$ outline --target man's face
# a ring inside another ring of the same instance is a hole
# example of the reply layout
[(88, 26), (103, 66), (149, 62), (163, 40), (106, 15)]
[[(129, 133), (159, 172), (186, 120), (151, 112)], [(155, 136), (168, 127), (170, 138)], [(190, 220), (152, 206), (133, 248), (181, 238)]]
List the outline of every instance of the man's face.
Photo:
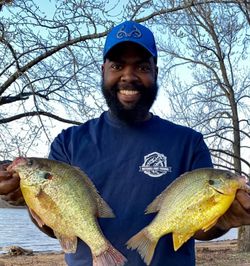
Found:
[(157, 78), (157, 67), (152, 56), (150, 56), (148, 52), (139, 45), (127, 42), (114, 47), (103, 65), (103, 69), (102, 91), (108, 105), (112, 113), (120, 119), (131, 123), (148, 119), (149, 111), (156, 97), (158, 89), (156, 80)]

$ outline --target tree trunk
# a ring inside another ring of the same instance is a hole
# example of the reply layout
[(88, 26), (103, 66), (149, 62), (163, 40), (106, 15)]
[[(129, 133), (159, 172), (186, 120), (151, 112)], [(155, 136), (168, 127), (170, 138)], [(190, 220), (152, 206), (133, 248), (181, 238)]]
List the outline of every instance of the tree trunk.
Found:
[(241, 252), (250, 252), (250, 226), (243, 226), (239, 228), (238, 235), (238, 250)]

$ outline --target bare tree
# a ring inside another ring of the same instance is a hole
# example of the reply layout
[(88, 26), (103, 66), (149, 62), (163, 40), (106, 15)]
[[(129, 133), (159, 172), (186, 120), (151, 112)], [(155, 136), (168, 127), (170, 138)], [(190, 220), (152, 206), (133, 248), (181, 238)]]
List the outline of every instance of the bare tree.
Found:
[[(114, 24), (131, 19), (150, 25), (156, 34), (159, 50), (159, 63), (163, 65), (159, 81), (169, 94), (174, 115), (174, 119), (197, 129), (203, 133), (211, 150), (215, 165), (249, 175), (250, 164), (246, 156), (250, 148), (249, 117), (250, 113), (249, 94), (249, 66), (247, 62), (249, 49), (250, 3), (245, 0), (219, 0), (161, 1), (141, 0), (119, 1), (113, 4), (103, 0), (92, 1), (86, 0), (48, 1), (45, 11), (41, 2), (33, 0), (15, 0), (11, 6), (5, 5), (0, 14), (0, 146), (0, 159), (9, 159), (18, 153), (23, 155), (36, 152), (39, 140), (48, 146), (53, 135), (54, 121), (70, 124), (79, 124), (99, 114), (105, 107), (100, 91), (103, 38)], [(0, 1), (0, 6), (7, 3), (9, 1)]]
[[(165, 23), (162, 27), (167, 28), (169, 40), (162, 44), (162, 49), (171, 60), (166, 60), (165, 69), (165, 81), (168, 85), (166, 89), (170, 96), (173, 113), (173, 119), (197, 129), (203, 133), (210, 148), (215, 166), (228, 169), (249, 176), (250, 162), (247, 156), (250, 152), (250, 133), (249, 129), (250, 123), (250, 86), (249, 49), (249, 4), (245, 2), (236, 4), (215, 4), (195, 5), (173, 15), (165, 18)], [(242, 233), (240, 237), (239, 248), (248, 246), (247, 250), (250, 251), (248, 234)]]
[[(1, 12), (0, 33), (0, 62), (1, 66), (0, 73), (0, 122), (3, 126), (0, 132), (0, 138), (5, 147), (1, 149), (0, 157), (9, 157), (13, 150), (19, 149), (22, 154), (28, 152), (27, 147), (33, 146), (42, 135), (47, 137), (48, 143), (50, 139), (50, 133), (48, 127), (52, 122), (47, 119), (51, 118), (65, 123), (78, 124), (85, 120), (94, 116), (103, 109), (103, 101), (101, 100), (99, 87), (100, 79), (100, 66), (102, 58), (102, 37), (106, 35), (108, 30), (114, 23), (107, 18), (115, 6), (105, 7), (105, 1), (66, 1), (51, 2), (51, 12), (44, 13), (32, 0), (27, 1), (18, 1), (5, 12)], [(11, 123), (14, 121), (20, 121), (20, 123)]]

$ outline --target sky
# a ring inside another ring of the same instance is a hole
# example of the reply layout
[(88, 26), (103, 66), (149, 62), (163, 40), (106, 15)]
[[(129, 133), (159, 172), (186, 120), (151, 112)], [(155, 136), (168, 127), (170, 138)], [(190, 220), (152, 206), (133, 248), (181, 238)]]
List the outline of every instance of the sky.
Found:
[[(161, 88), (160, 87), (159, 94), (157, 100), (154, 104), (152, 109), (155, 114), (159, 114), (161, 116), (162, 112), (164, 115), (168, 115), (170, 112), (168, 99), (164, 92), (165, 91)], [(35, 0), (41, 11), (42, 11), (48, 15), (48, 16), (52, 16), (53, 14), (53, 2), (55, 1), (45, 0), (41, 1), (39, 0)], [(61, 132), (61, 130), (71, 125), (61, 123), (57, 122), (59, 123), (56, 123), (56, 126), (52, 133), (52, 137), (54, 138), (57, 134)], [(187, 81), (190, 77), (190, 72), (183, 69), (182, 74), (182, 79)], [(120, 1), (114, 12), (119, 14), (119, 11), (127, 1)], [(44, 154), (46, 155), (48, 151), (48, 147), (44, 148), (46, 149), (39, 149), (39, 153)], [(117, 1), (111, 0), (113, 1), (106, 1), (110, 3), (110, 6), (113, 6)], [(250, 159), (250, 155), (248, 155), (249, 161)], [(161, 66), (159, 66), (160, 68), (161, 70)]]

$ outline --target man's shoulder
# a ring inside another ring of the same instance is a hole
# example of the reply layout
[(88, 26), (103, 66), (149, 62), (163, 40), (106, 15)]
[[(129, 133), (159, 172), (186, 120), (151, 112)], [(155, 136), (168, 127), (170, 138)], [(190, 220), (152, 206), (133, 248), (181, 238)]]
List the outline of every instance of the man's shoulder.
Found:
[(73, 134), (81, 132), (83, 134), (85, 132), (89, 132), (90, 129), (96, 127), (100, 122), (103, 118), (102, 119), (103, 114), (102, 113), (99, 117), (93, 118), (86, 121), (79, 125), (77, 125), (71, 126), (67, 128), (62, 130), (61, 134), (67, 134), (65, 135), (72, 134)]
[(197, 130), (186, 125), (184, 125), (170, 121), (170, 120), (156, 116), (156, 120), (159, 124), (161, 128), (167, 130), (165, 131), (171, 132), (183, 134), (191, 134), (198, 135), (200, 134)]

